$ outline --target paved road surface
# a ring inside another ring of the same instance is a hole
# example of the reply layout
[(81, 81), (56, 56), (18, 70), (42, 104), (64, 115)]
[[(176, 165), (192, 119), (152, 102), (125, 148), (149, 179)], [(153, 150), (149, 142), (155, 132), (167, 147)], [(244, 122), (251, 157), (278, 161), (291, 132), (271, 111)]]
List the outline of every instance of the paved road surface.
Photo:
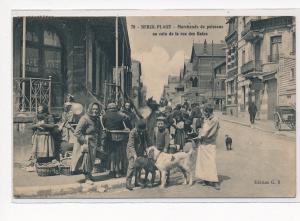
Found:
[[(290, 197), (294, 196), (296, 179), (295, 176), (295, 169), (296, 165), (295, 154), (296, 143), (293, 139), (262, 132), (258, 130), (227, 122), (222, 121), (217, 144), (217, 163), (218, 171), (221, 181), (221, 189), (219, 191), (209, 187), (204, 187), (197, 183), (190, 187), (181, 185), (183, 181), (181, 175), (177, 173), (173, 174), (171, 178), (171, 184), (167, 189), (153, 188), (137, 189), (130, 191), (125, 189), (113, 190), (111, 192), (101, 193), (76, 194), (56, 197), (79, 198), (141, 198), (170, 197)], [(229, 134), (233, 139), (233, 151), (226, 151), (224, 145), (224, 138), (225, 134)]]

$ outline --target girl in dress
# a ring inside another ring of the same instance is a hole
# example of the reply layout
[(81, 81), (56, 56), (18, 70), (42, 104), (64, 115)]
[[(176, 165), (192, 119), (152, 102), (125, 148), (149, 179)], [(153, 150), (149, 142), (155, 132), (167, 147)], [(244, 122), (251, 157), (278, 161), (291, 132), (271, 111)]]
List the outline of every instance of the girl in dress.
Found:
[(48, 107), (45, 105), (39, 105), (38, 108), (36, 117), (35, 117), (33, 125), (30, 127), (33, 129), (32, 144), (32, 153), (31, 158), (36, 159), (38, 163), (41, 162), (49, 162), (53, 160), (55, 156), (55, 147), (52, 132), (55, 126), (53, 117), (49, 114)]

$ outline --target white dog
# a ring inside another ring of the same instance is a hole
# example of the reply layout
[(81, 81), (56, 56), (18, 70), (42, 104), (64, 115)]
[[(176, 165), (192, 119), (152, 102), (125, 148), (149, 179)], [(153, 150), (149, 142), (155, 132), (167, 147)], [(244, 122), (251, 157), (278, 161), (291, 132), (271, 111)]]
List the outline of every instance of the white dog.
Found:
[(184, 176), (185, 180), (184, 185), (188, 184), (192, 185), (193, 181), (192, 174), (192, 162), (191, 157), (194, 150), (191, 145), (191, 147), (188, 152), (180, 152), (172, 154), (162, 152), (158, 150), (155, 146), (152, 146), (148, 148), (147, 152), (148, 156), (153, 158), (155, 162), (156, 168), (160, 171), (161, 175), (161, 186), (159, 187), (165, 187), (166, 185), (167, 175), (169, 171), (173, 168), (177, 167), (180, 168)]

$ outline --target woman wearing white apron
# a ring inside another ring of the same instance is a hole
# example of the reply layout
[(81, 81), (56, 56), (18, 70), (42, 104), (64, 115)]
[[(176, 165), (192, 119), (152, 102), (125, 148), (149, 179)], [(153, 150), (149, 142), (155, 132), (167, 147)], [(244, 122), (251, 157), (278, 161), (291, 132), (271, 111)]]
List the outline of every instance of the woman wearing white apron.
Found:
[(197, 158), (196, 165), (195, 173), (195, 177), (201, 179), (203, 185), (213, 186), (215, 189), (219, 190), (220, 188), (217, 171), (216, 162), (216, 141), (218, 133), (219, 127), (219, 122), (217, 118), (213, 116), (213, 107), (207, 103), (204, 107), (204, 115), (205, 119), (202, 130), (200, 130), (198, 138), (199, 138), (200, 142), (198, 146)]

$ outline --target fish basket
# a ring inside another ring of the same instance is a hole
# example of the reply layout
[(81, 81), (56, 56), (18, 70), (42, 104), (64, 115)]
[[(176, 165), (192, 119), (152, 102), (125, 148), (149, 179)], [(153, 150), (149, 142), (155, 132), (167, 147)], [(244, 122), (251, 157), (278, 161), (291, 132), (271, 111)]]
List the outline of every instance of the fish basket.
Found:
[(109, 131), (111, 135), (111, 140), (116, 142), (120, 142), (126, 140), (128, 137), (128, 135), (130, 131), (126, 130), (111, 130)]
[(59, 167), (59, 171), (61, 175), (70, 176), (72, 175), (71, 166), (69, 165), (60, 165)]
[(59, 167), (58, 165), (54, 165), (40, 164), (36, 164), (36, 169), (38, 176), (51, 176), (58, 175), (60, 174)]

